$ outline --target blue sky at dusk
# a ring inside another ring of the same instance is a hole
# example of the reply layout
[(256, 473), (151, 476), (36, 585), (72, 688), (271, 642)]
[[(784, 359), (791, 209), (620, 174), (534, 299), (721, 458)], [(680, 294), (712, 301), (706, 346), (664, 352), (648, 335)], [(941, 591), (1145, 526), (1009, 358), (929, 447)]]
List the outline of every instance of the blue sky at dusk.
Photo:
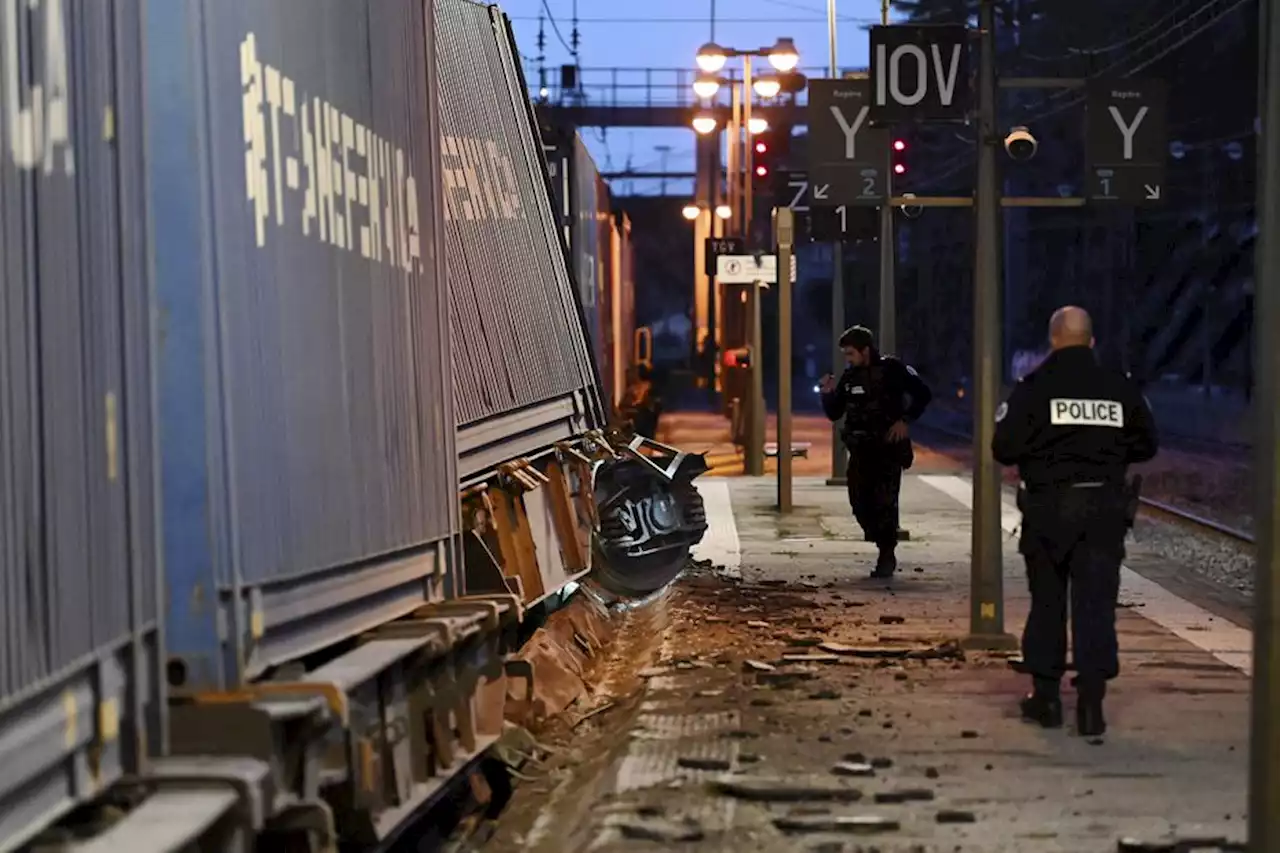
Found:
[[(711, 8), (715, 5), (715, 42), (740, 49), (769, 46), (779, 37), (792, 37), (801, 55), (801, 68), (815, 76), (825, 75), (828, 59), (828, 36), (825, 0), (704, 0), (646, 0), (642, 3), (615, 0), (577, 0), (580, 66), (583, 70), (583, 88), (590, 98), (605, 98), (610, 81), (617, 79), (631, 102), (645, 97), (646, 69), (655, 69), (647, 75), (650, 97), (672, 100), (678, 85), (675, 69), (687, 69), (686, 79), (691, 82), (697, 48), (711, 38)], [(621, 128), (604, 131), (583, 128), (582, 132), (601, 171), (623, 171), (629, 163), (637, 171), (660, 171), (681, 172), (693, 171), (694, 132), (686, 129), (656, 130)], [(551, 82), (558, 78), (560, 65), (572, 63), (570, 49), (575, 0), (501, 0), (500, 5), (512, 19), (532, 88), (537, 86), (539, 14), (551, 14), (544, 26), (546, 37), (545, 62)], [(879, 22), (880, 0), (838, 0), (837, 58), (839, 67), (866, 66), (868, 36), (863, 26)], [(615, 191), (653, 193), (660, 189), (656, 181), (643, 181), (630, 186), (615, 181)], [(667, 185), (667, 193), (691, 193), (691, 182)], [(668, 154), (655, 149), (660, 146), (670, 146)], [(613, 68), (634, 70), (610, 73)], [(736, 60), (727, 68), (741, 67)]]

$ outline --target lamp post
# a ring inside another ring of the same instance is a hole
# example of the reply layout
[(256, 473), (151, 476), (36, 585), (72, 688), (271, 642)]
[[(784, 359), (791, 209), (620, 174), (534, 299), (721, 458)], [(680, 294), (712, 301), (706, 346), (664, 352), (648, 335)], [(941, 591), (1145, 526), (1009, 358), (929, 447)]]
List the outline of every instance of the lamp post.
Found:
[[(774, 97), (783, 89), (781, 81), (773, 75), (754, 77), (752, 59), (763, 56), (779, 74), (791, 74), (799, 64), (799, 56), (792, 38), (779, 38), (772, 47), (746, 50), (725, 47), (712, 42), (703, 45), (697, 53), (696, 61), (703, 74), (695, 84), (695, 94), (708, 100), (717, 93), (720, 80), (714, 76), (723, 69), (730, 58), (743, 58), (743, 77), (740, 88), (736, 83), (731, 88), (732, 118), (729, 127), (727, 163), (727, 192), (734, 230), (750, 244), (753, 207), (753, 149), (751, 137), (768, 129), (767, 121), (752, 116), (753, 92), (766, 99)], [(757, 282), (751, 287), (752, 307), (747, 336), (753, 353), (751, 390), (748, 395), (747, 418), (748, 427), (745, 442), (745, 469), (748, 476), (762, 476), (764, 467), (765, 405), (762, 380), (760, 310), (761, 283)]]
[[(790, 74), (799, 65), (799, 56), (792, 38), (779, 38), (772, 47), (744, 50), (726, 47), (711, 42), (703, 45), (697, 52), (696, 62), (703, 73), (694, 84), (695, 93), (701, 98), (709, 99), (715, 96), (722, 81), (714, 76), (724, 68), (730, 58), (743, 58), (743, 75), (740, 97), (738, 85), (732, 87), (732, 117), (729, 127), (728, 153), (727, 158), (729, 203), (735, 212), (735, 229), (745, 238), (751, 234), (752, 202), (753, 149), (749, 143), (750, 137), (767, 129), (767, 123), (752, 118), (753, 92), (766, 99), (777, 96), (782, 89), (782, 82), (774, 75), (754, 77), (752, 58), (764, 57), (779, 74)], [(736, 186), (740, 175), (742, 180), (742, 187)]]

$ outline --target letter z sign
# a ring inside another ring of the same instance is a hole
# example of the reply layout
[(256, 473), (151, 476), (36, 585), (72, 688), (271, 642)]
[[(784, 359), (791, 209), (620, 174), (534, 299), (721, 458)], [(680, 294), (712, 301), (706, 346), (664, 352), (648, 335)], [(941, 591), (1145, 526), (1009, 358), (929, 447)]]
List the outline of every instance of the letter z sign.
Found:
[(1168, 88), (1162, 80), (1125, 78), (1091, 84), (1087, 94), (1087, 198), (1092, 202), (1141, 205), (1160, 204), (1164, 198), (1165, 169), (1168, 155), (1166, 120)]
[(909, 25), (877, 26), (870, 28), (870, 77), (873, 96), (868, 117), (873, 126), (903, 122), (961, 122), (965, 120), (971, 99), (969, 66), (968, 33), (964, 25)]

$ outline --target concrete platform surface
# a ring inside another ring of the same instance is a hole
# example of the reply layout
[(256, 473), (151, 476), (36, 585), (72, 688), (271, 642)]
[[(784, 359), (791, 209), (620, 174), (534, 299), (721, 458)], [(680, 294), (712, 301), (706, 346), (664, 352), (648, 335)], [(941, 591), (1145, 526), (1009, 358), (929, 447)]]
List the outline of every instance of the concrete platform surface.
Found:
[[(697, 555), (716, 566), (691, 573), (669, 596), (638, 610), (618, 631), (626, 651), (598, 689), (598, 707), (582, 714), (561, 747), (569, 757), (543, 784), (517, 796), (510, 828), (483, 848), (564, 851), (976, 851), (1006, 853), (1232, 849), (1244, 839), (1247, 779), (1249, 633), (1126, 568), (1119, 615), (1123, 670), (1107, 701), (1109, 732), (1101, 742), (1087, 742), (1068, 728), (1050, 732), (1019, 721), (1015, 704), (1028, 682), (1009, 668), (1006, 653), (960, 651), (952, 641), (968, 632), (970, 484), (957, 473), (912, 473), (905, 479), (901, 505), (913, 539), (900, 547), (900, 575), (889, 583), (866, 578), (874, 553), (853, 524), (842, 491), (814, 478), (798, 480), (793, 514), (776, 513), (774, 479), (704, 479), (701, 484), (712, 526)], [(1024, 570), (1011, 534), (1004, 551), (1006, 628), (1018, 634), (1028, 603)], [(1198, 837), (1199, 847), (1119, 847), (1124, 837), (1149, 843)], [(1005, 506), (1004, 527), (1010, 535), (1019, 521), (1016, 508)], [(516, 833), (520, 811), (538, 817)]]

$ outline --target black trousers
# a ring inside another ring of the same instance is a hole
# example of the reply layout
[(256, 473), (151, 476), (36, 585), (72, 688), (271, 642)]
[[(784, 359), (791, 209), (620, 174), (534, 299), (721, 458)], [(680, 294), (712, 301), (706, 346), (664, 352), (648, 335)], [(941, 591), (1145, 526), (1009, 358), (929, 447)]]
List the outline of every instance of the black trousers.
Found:
[(1081, 689), (1100, 686), (1120, 673), (1115, 618), (1126, 532), (1125, 498), (1120, 489), (1102, 486), (1059, 489), (1026, 495), (1020, 549), (1026, 563), (1032, 603), (1022, 638), (1023, 658), (1032, 676), (1041, 684), (1058, 683), (1066, 669), (1068, 604), (1070, 608), (1073, 659)]
[[(846, 475), (849, 501), (855, 518), (864, 532), (865, 539), (884, 548), (896, 547), (899, 522), (899, 496), (903, 469), (910, 466), (910, 460), (904, 460), (904, 451), (900, 446), (873, 439), (847, 440), (849, 459)], [(907, 455), (911, 453), (910, 443), (905, 441)]]

